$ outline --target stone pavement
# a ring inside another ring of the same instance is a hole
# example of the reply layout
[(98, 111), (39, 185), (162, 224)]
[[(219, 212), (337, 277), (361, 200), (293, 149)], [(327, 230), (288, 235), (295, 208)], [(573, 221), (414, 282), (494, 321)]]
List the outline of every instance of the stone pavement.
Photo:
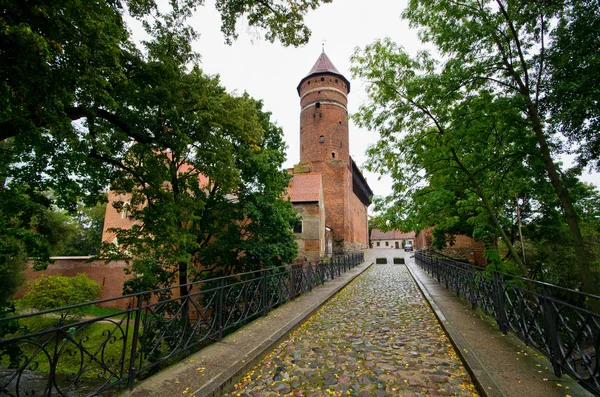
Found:
[(407, 261), (409, 270), (430, 304), (436, 315), (466, 364), (482, 394), (490, 397), (501, 396), (553, 397), (566, 396), (580, 397), (593, 396), (567, 374), (557, 378), (553, 373), (551, 364), (547, 358), (533, 348), (527, 346), (511, 333), (503, 336), (494, 320), (486, 316), (480, 311), (473, 311), (467, 302), (457, 298), (455, 294), (438, 283), (414, 263), (414, 258)]
[[(413, 280), (406, 266), (387, 264), (373, 266), (334, 297), (242, 379), (227, 396), (261, 397), (285, 395), (302, 396), (388, 396), (393, 395), (416, 396), (465, 396), (478, 395), (468, 373)], [(395, 251), (394, 256), (403, 257), (403, 251)]]
[[(253, 396), (303, 395), (322, 396), (337, 395), (386, 396), (470, 395), (529, 397), (592, 396), (568, 376), (554, 377), (549, 362), (534, 350), (525, 346), (513, 336), (501, 334), (494, 322), (480, 313), (471, 311), (469, 305), (457, 298), (416, 266), (411, 254), (400, 250), (367, 250), (364, 264), (258, 319), (235, 333), (136, 385), (133, 391), (122, 394), (130, 397), (175, 395), (195, 397), (214, 396)], [(386, 257), (389, 264), (368, 266), (378, 258)], [(404, 258), (407, 265), (393, 265), (393, 258)]]

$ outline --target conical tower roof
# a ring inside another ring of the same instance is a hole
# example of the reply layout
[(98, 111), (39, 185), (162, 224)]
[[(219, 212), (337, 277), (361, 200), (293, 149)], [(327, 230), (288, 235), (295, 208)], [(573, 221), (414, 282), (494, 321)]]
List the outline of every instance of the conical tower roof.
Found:
[(300, 94), (300, 87), (304, 81), (314, 76), (324, 74), (330, 74), (334, 75), (343, 80), (346, 84), (348, 88), (348, 92), (350, 92), (350, 83), (337, 69), (333, 64), (324, 51), (323, 51), (311, 69), (307, 76), (304, 77), (300, 82), (297, 88), (298, 93)]

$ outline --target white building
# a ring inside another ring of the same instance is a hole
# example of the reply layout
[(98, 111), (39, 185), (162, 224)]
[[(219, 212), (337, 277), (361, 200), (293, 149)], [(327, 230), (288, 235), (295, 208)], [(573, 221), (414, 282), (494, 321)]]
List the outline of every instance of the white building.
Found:
[(383, 232), (377, 229), (373, 229), (371, 232), (371, 245), (373, 249), (402, 249), (405, 243), (410, 240), (414, 246), (415, 240), (415, 232), (410, 232), (404, 233), (397, 230), (393, 230), (388, 232)]

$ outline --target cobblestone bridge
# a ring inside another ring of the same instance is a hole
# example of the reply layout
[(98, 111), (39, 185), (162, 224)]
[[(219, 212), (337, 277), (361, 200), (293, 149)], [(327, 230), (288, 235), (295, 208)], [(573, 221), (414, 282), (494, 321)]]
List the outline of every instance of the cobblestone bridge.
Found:
[(294, 332), (239, 382), (228, 396), (277, 396), (286, 394), (296, 396), (348, 395), (353, 396), (382, 396), (397, 395), (414, 396), (475, 395), (475, 387), (452, 346), (404, 265), (392, 264), (394, 256), (413, 261), (408, 254), (398, 250), (381, 251), (370, 251), (367, 260), (375, 261), (375, 257), (389, 257), (386, 265), (374, 265), (318, 310), (310, 319)]

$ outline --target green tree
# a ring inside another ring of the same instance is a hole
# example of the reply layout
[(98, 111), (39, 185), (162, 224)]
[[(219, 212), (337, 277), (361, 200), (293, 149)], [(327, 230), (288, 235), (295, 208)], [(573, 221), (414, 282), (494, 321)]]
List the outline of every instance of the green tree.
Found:
[[(159, 5), (153, 0), (92, 1), (88, 0), (50, 2), (38, 0), (22, 2), (0, 0), (0, 128), (0, 140), (10, 155), (2, 157), (1, 205), (9, 210), (0, 214), (0, 235), (4, 244), (2, 271), (13, 272), (7, 267), (16, 258), (35, 257), (37, 267), (43, 268), (48, 262), (48, 245), (37, 231), (38, 221), (53, 204), (72, 213), (81, 204), (94, 205), (105, 188), (122, 173), (138, 150), (147, 150), (141, 158), (151, 164), (151, 157), (179, 147), (175, 140), (183, 135), (173, 130), (165, 116), (175, 119), (181, 116), (178, 109), (188, 92), (167, 89), (172, 82), (177, 88), (184, 69), (198, 58), (191, 51), (191, 41), (197, 33), (185, 22), (203, 1), (195, 0), (173, 0)], [(330, 0), (286, 0), (282, 1), (220, 0), (215, 3), (222, 16), (222, 28), (227, 42), (236, 38), (236, 21), (246, 17), (248, 25), (262, 30), (267, 40), (279, 40), (285, 45), (297, 45), (307, 41), (310, 33), (304, 23), (305, 13)], [(130, 37), (124, 19), (126, 14), (143, 22), (153, 40), (138, 47)], [(224, 95), (208, 104), (193, 96), (194, 104), (211, 105), (211, 109), (184, 108), (191, 113), (223, 109)], [(234, 170), (225, 168), (205, 175), (236, 174)], [(166, 46), (173, 46), (171, 53), (176, 58), (158, 57), (159, 53), (165, 54)], [(177, 94), (176, 98), (162, 97), (158, 104), (150, 95)], [(203, 131), (219, 132), (218, 126), (204, 124)], [(203, 150), (213, 150), (210, 146), (217, 136), (209, 136)], [(240, 128), (249, 128), (249, 137), (257, 127), (238, 122)], [(53, 191), (54, 204), (42, 193)], [(226, 153), (201, 153), (205, 158)], [(192, 147), (198, 143), (187, 140), (184, 145)], [(197, 122), (213, 123), (208, 117)], [(160, 82), (160, 89), (152, 88), (155, 82)]]
[(521, 182), (536, 158), (527, 158), (528, 151), (536, 150), (524, 129), (522, 117), (512, 109), (511, 98), (497, 98), (487, 89), (470, 92), (460, 89), (465, 83), (462, 76), (451, 70), (436, 71), (440, 65), (425, 52), (413, 59), (389, 40), (382, 40), (353, 55), (354, 72), (371, 82), (367, 90), (373, 102), (362, 107), (355, 119), (359, 124), (378, 131), (382, 138), (369, 152), (371, 169), (380, 172), (390, 172), (394, 180), (394, 195), (384, 201), (387, 207), (386, 216), (390, 223), (406, 229), (418, 230), (436, 225), (435, 245), (446, 246), (446, 237), (459, 233), (466, 233), (479, 238), (491, 245), (499, 234), (507, 244), (512, 258), (526, 275), (528, 270), (506, 234), (507, 225), (501, 214), (505, 203), (513, 200), (515, 191), (525, 188)]
[(563, 134), (572, 142), (576, 142), (573, 149), (578, 152), (579, 164), (584, 167), (590, 164), (600, 171), (600, 140), (597, 133), (600, 129), (600, 88), (597, 82), (600, 78), (600, 5), (596, 0), (570, 0), (558, 14), (558, 25), (552, 32), (552, 47), (548, 49), (548, 57), (549, 79), (547, 83), (548, 95), (544, 102), (549, 111), (549, 118), (552, 130)]
[[(509, 1), (502, 0), (453, 2), (433, 0), (412, 0), (404, 14), (411, 24), (420, 29), (420, 37), (436, 46), (445, 62), (437, 67), (443, 79), (438, 79), (435, 72), (430, 79), (424, 79), (424, 96), (429, 95), (439, 89), (453, 99), (447, 101), (447, 109), (440, 117), (444, 127), (447, 121), (459, 121), (442, 117), (453, 115), (455, 107), (465, 105), (464, 100), (475, 96), (488, 95), (492, 102), (504, 106), (507, 112), (518, 115), (513, 124), (506, 124), (498, 130), (503, 147), (507, 148), (516, 142), (525, 142), (533, 138), (535, 149), (528, 144), (522, 146), (529, 155), (527, 162), (532, 163), (533, 156), (539, 159), (565, 217), (575, 249), (581, 282), (585, 291), (595, 292), (590, 271), (590, 257), (581, 233), (579, 221), (573, 201), (554, 156), (562, 149), (559, 140), (550, 138), (543, 101), (548, 95), (547, 86), (549, 75), (547, 56), (549, 39), (552, 35), (552, 20), (566, 8), (566, 3), (551, 2)], [(479, 191), (477, 192), (497, 230), (501, 230), (501, 221), (497, 222), (489, 209), (494, 207), (491, 202), (488, 206)], [(381, 113), (362, 111), (368, 117), (378, 116), (383, 119), (392, 112), (385, 108)], [(516, 124), (521, 125), (521, 137), (512, 141), (511, 128)], [(408, 104), (416, 112), (428, 112), (428, 107), (419, 109), (413, 104)], [(373, 97), (374, 103), (386, 103), (378, 97)], [(510, 152), (515, 154), (522, 150), (518, 147)], [(517, 261), (517, 255), (511, 251), (511, 256)], [(388, 120), (387, 125), (393, 125), (396, 121)], [(406, 111), (410, 118), (411, 108)], [(393, 68), (387, 73), (395, 73)], [(536, 164), (534, 170), (540, 170)], [(382, 75), (386, 70), (379, 70)], [(371, 65), (364, 64), (365, 69)]]
[[(125, 210), (136, 221), (130, 230), (116, 230), (118, 245), (105, 244), (105, 253), (112, 258), (126, 258), (131, 261), (133, 271), (139, 275), (126, 284), (129, 290), (139, 291), (194, 281), (207, 272), (245, 271), (278, 265), (294, 260), (296, 250), (291, 229), (297, 218), (290, 203), (282, 199), (290, 177), (281, 169), (284, 159), (284, 146), (281, 129), (271, 124), (269, 114), (262, 111), (262, 104), (244, 95), (239, 97), (227, 93), (216, 78), (204, 75), (196, 65), (188, 72), (185, 65), (195, 59), (189, 48), (189, 44), (166, 30), (158, 33), (156, 40), (148, 44), (148, 62), (140, 64), (137, 73), (146, 75), (154, 83), (149, 85), (144, 81), (123, 91), (123, 103), (135, 104), (137, 110), (132, 123), (127, 120), (120, 129), (96, 119), (89, 120), (88, 125), (92, 134), (110, 136), (122, 133), (122, 129), (141, 130), (156, 138), (150, 142), (135, 141), (111, 151), (100, 145), (94, 146), (93, 156), (115, 166), (117, 175), (112, 184), (113, 191), (128, 195), (130, 201), (116, 203), (117, 210)], [(180, 293), (183, 297), (188, 291), (183, 286)]]

